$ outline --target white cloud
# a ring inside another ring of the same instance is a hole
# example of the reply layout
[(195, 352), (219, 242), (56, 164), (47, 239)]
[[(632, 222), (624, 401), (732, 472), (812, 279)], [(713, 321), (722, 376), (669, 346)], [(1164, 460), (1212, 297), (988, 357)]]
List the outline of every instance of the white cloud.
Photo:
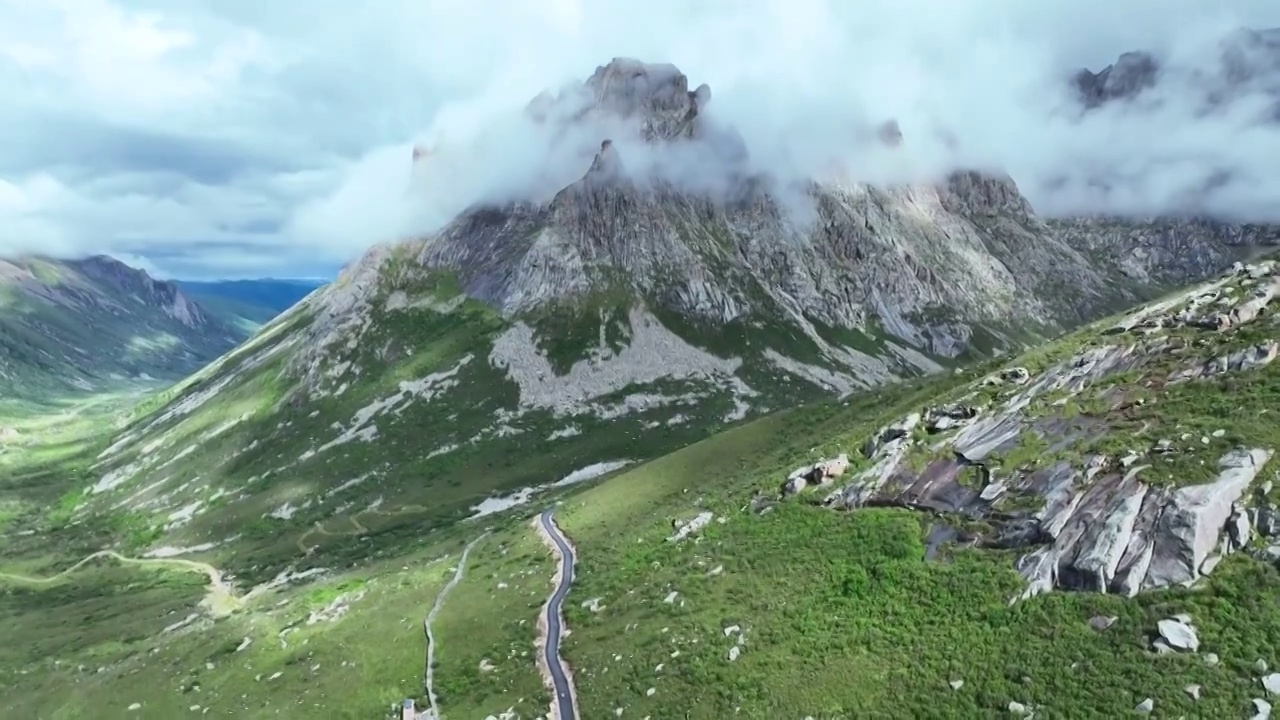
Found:
[[(1163, 83), (1155, 109), (1105, 108), (1079, 122), (1063, 113), (1065, 76), (1080, 66), (1100, 69), (1125, 50), (1147, 48), (1186, 66), (1204, 65), (1216, 38), (1232, 26), (1280, 27), (1280, 5), (1271, 0), (968, 0), (648, 0), (419, 0), (313, 1), (307, 5), (243, 0), (0, 0), (0, 207), (0, 252), (112, 253), (140, 257), (163, 271), (187, 275), (315, 274), (350, 259), (368, 244), (444, 218), (479, 197), (575, 177), (590, 157), (548, 162), (546, 140), (515, 118), (520, 108), (542, 89), (581, 79), (614, 56), (673, 62), (697, 85), (706, 81), (714, 92), (709, 114), (740, 129), (756, 165), (803, 175), (841, 155), (853, 172), (872, 178), (907, 176), (961, 163), (1008, 169), (1040, 209), (1053, 212), (1105, 209), (1146, 212), (1173, 209), (1215, 172), (1230, 170), (1235, 178), (1210, 199), (1212, 209), (1255, 216), (1280, 213), (1280, 180), (1267, 158), (1280, 157), (1280, 130), (1257, 125), (1258, 104), (1238, 103), (1225, 112), (1200, 118), (1180, 83)], [(855, 148), (855, 128), (896, 116), (907, 138), (901, 153), (875, 155)], [(408, 184), (410, 147), (417, 140), (435, 145), (428, 178)], [(1105, 197), (1085, 180), (1098, 174), (1112, 181)], [(945, 130), (960, 143), (957, 151), (939, 131)]]

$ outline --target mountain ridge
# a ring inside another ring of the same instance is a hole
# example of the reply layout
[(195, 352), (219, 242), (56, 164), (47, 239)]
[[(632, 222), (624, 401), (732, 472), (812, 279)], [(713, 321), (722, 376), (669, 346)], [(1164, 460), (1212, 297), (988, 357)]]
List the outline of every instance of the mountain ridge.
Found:
[(38, 257), (0, 259), (0, 301), (6, 310), (0, 317), (0, 378), (8, 397), (35, 401), (52, 400), (65, 395), (102, 390), (124, 381), (178, 380), (242, 341), (246, 334), (210, 314), (172, 282), (158, 280), (113, 258), (100, 255), (73, 261)]

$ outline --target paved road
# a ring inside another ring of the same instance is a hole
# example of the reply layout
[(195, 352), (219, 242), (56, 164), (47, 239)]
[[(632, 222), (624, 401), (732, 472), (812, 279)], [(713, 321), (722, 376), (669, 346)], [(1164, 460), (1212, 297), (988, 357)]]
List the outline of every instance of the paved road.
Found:
[(559, 585), (554, 591), (547, 605), (547, 642), (545, 648), (545, 660), (551, 674), (556, 694), (560, 720), (578, 720), (573, 695), (560, 658), (561, 618), (563, 601), (573, 581), (575, 558), (573, 550), (552, 520), (552, 510), (545, 510), (540, 517), (540, 521), (546, 531), (554, 541), (561, 555), (561, 580)]

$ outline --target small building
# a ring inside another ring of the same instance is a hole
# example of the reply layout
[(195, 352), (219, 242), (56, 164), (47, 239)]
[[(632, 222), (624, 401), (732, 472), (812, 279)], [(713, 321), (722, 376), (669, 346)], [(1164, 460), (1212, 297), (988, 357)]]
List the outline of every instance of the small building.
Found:
[(402, 712), (402, 720), (416, 720), (415, 701), (411, 698), (407, 698), (403, 701)]

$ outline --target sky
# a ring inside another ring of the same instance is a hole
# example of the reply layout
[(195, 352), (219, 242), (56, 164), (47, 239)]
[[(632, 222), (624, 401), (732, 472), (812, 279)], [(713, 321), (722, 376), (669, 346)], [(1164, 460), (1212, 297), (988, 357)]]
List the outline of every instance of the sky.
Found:
[[(544, 156), (515, 117), (538, 91), (582, 79), (615, 55), (676, 64), (696, 84), (709, 83), (715, 120), (738, 127), (761, 168), (794, 173), (844, 141), (852, 124), (898, 118), (906, 139), (904, 153), (889, 159), (858, 156), (866, 179), (960, 164), (1006, 170), (1042, 213), (1115, 212), (1146, 214), (1178, 210), (1192, 188), (1228, 173), (1205, 207), (1215, 213), (1246, 219), (1280, 219), (1280, 175), (1265, 157), (1280, 157), (1280, 129), (1256, 122), (1264, 107), (1253, 97), (1206, 117), (1172, 81), (1146, 108), (1106, 108), (1082, 118), (1065, 111), (1065, 78), (1081, 66), (1099, 70), (1128, 49), (1149, 49), (1189, 68), (1204, 64), (1221, 35), (1234, 27), (1280, 28), (1280, 4), (1272, 0), (741, 0), (394, 0), (265, 2), (252, 0), (0, 0), (0, 255), (32, 252), (72, 257), (105, 252), (164, 277), (328, 277), (370, 245), (439, 225), (495, 188), (537, 177)], [(416, 142), (435, 148), (427, 185), (411, 182), (411, 150)], [(1109, 183), (1105, 194), (1088, 181), (1100, 175)]]

